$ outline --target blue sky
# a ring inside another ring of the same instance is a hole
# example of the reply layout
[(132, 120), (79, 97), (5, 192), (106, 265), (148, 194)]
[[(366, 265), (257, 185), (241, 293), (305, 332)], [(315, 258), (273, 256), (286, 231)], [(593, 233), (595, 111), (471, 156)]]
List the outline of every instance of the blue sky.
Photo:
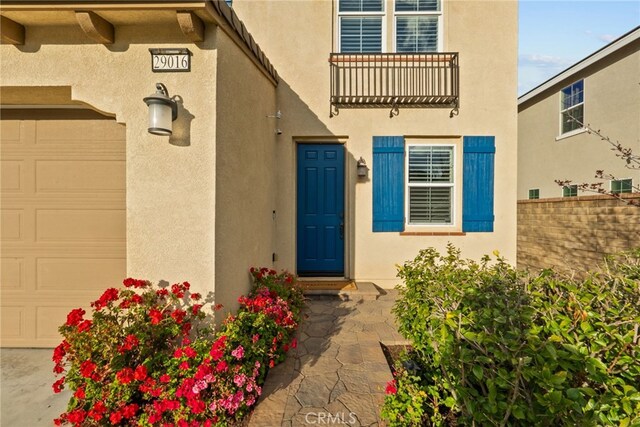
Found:
[(595, 0), (571, 0), (567, 1), (543, 0), (519, 0), (519, 71), (518, 94), (522, 94), (533, 88), (632, 29), (640, 24), (640, 0), (609, 1)]

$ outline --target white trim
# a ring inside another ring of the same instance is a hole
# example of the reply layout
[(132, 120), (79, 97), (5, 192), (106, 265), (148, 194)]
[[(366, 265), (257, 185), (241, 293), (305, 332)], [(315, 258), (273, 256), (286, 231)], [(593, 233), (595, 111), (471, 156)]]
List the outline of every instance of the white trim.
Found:
[(437, 40), (436, 52), (444, 52), (443, 34), (444, 36), (443, 28), (444, 18), (443, 20), (444, 12), (444, 2), (447, 0), (440, 0), (439, 2), (440, 10), (436, 11), (395, 11), (396, 0), (394, 0), (393, 3), (392, 9), (393, 14), (392, 19), (393, 30), (392, 39), (393, 47), (392, 45), (393, 52), (397, 53), (397, 16), (427, 16), (432, 15), (438, 17)]
[(518, 98), (518, 105), (524, 103), (564, 80), (581, 71), (635, 41), (640, 38), (640, 26), (639, 26), (592, 54), (541, 84)]
[(579, 128), (556, 137), (555, 140), (558, 141), (577, 135), (587, 132), (589, 130), (586, 128)]
[[(449, 228), (456, 227), (457, 216), (456, 213), (457, 206), (456, 202), (457, 198), (458, 188), (461, 184), (457, 182), (457, 157), (456, 152), (457, 148), (456, 144), (446, 143), (447, 144), (429, 143), (418, 143), (414, 142), (408, 143), (405, 142), (404, 177), (405, 200), (404, 201), (404, 224), (406, 232), (407, 227), (414, 228)], [(409, 146), (434, 147), (450, 147), (452, 150), (452, 175), (453, 181), (451, 184), (447, 183), (431, 183), (423, 187), (446, 187), (452, 189), (451, 198), (451, 223), (416, 224), (410, 223), (409, 212), (409, 205), (410, 201), (409, 190)]]
[(387, 50), (386, 43), (387, 45), (387, 18), (386, 20), (387, 12), (386, 1), (382, 0), (382, 11), (368, 11), (360, 12), (356, 11), (340, 12), (340, 0), (335, 0), (335, 9), (336, 13), (335, 18), (337, 25), (335, 25), (336, 31), (336, 38), (337, 44), (335, 47), (335, 52), (342, 53), (341, 46), (341, 17), (381, 17), (381, 53), (385, 53)]
[[(559, 134), (556, 140), (568, 134), (574, 135), (576, 131), (582, 131), (576, 133), (581, 133), (587, 129), (584, 126), (586, 114), (585, 111), (585, 95), (587, 91), (585, 78), (581, 78), (567, 85), (560, 89), (558, 93), (559, 97), (559, 101), (558, 103), (560, 107), (559, 116)], [(582, 105), (582, 115), (583, 127), (570, 131), (563, 133), (562, 131), (563, 127), (563, 123), (562, 118), (564, 113)], [(563, 90), (571, 87), (580, 82), (582, 82), (583, 89), (582, 90), (583, 96), (583, 100), (582, 102), (567, 108), (563, 108)]]

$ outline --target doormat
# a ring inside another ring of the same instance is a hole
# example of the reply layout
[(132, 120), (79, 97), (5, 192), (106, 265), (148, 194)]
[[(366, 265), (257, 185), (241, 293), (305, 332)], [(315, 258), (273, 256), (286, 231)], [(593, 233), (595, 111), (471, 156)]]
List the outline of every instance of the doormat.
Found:
[(344, 280), (334, 280), (336, 281), (321, 280), (317, 281), (301, 280), (296, 283), (304, 290), (345, 290), (356, 290), (357, 288), (354, 281)]

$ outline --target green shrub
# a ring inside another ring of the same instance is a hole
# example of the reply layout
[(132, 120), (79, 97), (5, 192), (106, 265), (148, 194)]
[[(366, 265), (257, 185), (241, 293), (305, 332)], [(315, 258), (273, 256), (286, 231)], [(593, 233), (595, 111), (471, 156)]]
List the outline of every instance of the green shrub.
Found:
[[(517, 271), (499, 257), (494, 261), (486, 256), (480, 263), (461, 259), (459, 251), (450, 245), (445, 256), (432, 249), (425, 250), (398, 270), (405, 284), (394, 309), (400, 332), (413, 343), (416, 362), (421, 367), (419, 391), (426, 394), (424, 417), (436, 425), (456, 424), (461, 425), (640, 425), (640, 353), (638, 343), (640, 320), (640, 250), (609, 258), (602, 270), (579, 282), (547, 270), (536, 276)], [(390, 409), (402, 404), (403, 382), (399, 381), (397, 393), (388, 395), (383, 412), (391, 422)]]

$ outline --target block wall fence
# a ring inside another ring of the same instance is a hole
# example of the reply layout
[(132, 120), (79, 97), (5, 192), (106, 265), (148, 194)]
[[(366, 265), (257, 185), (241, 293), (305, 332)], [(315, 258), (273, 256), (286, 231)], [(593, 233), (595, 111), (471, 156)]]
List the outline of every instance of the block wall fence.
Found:
[[(568, 198), (556, 198), (533, 200), (519, 200), (517, 211), (518, 224), (517, 229), (517, 267), (523, 269), (537, 270), (552, 267), (565, 271), (582, 271), (595, 268), (602, 260), (605, 255), (634, 248), (640, 246), (640, 206), (634, 206), (606, 195), (594, 195)], [(640, 202), (640, 193), (626, 194), (625, 199)]]

